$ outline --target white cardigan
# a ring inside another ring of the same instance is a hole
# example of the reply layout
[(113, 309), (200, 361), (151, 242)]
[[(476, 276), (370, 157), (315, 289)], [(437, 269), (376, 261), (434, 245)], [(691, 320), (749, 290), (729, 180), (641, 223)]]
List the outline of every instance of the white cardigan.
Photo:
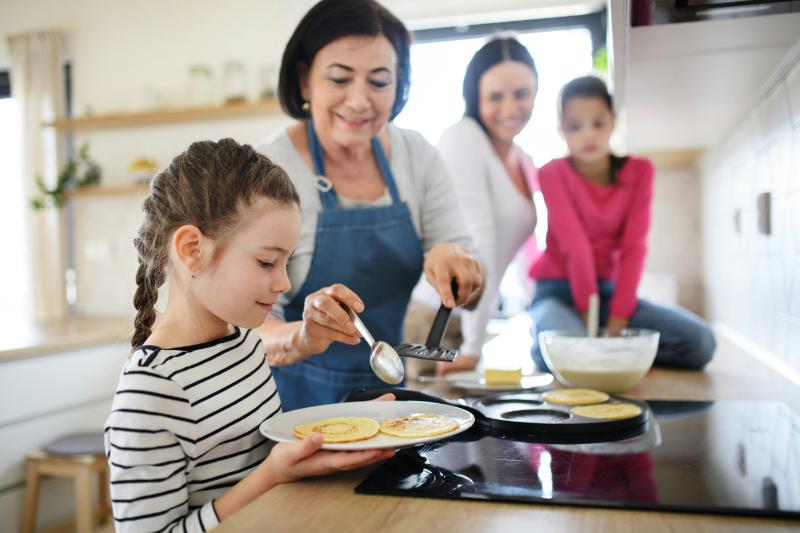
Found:
[[(467, 356), (479, 356), (486, 336), (486, 323), (499, 304), (499, 286), (504, 273), (517, 251), (532, 233), (536, 224), (536, 213), (532, 198), (522, 197), (492, 146), (486, 134), (473, 118), (465, 117), (444, 132), (437, 147), (449, 170), (461, 211), (478, 254), (485, 278), (483, 295), (476, 309), (470, 311), (460, 310), (463, 340), (460, 352)], [(413, 292), (412, 298), (431, 307), (439, 307), (440, 300), (434, 289), (425, 281), (424, 276)], [(534, 166), (525, 152), (532, 176), (526, 176), (532, 191), (538, 189)]]

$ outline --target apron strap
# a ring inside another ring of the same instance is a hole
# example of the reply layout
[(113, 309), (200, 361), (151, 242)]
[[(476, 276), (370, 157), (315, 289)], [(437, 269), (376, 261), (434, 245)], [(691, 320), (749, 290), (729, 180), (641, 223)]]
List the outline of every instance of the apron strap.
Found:
[(372, 137), (372, 143), (373, 151), (378, 163), (386, 186), (394, 203), (399, 203), (400, 201), (394, 177), (383, 149), (377, 137)]
[(323, 209), (334, 209), (338, 208), (339, 204), (338, 196), (331, 183), (324, 175), (324, 157), (321, 145), (318, 139), (314, 129), (312, 120), (308, 120), (306, 124), (308, 144), (316, 176), (318, 192)]
[[(324, 209), (336, 209), (340, 206), (338, 196), (330, 181), (324, 175), (324, 154), (313, 125), (313, 121), (309, 119), (306, 124), (308, 144), (316, 176), (318, 193)], [(370, 142), (386, 186), (394, 203), (400, 203), (399, 195), (394, 177), (382, 147), (377, 137), (373, 137)]]

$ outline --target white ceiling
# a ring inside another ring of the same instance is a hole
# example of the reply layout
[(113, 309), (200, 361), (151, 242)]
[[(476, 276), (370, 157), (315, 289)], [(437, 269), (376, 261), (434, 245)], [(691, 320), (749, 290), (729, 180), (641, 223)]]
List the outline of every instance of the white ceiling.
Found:
[(710, 147), (721, 141), (728, 130), (740, 120), (757, 99), (766, 80), (786, 53), (800, 38), (800, 13), (661, 25), (631, 28), (627, 41), (625, 105), (627, 150), (637, 152)]

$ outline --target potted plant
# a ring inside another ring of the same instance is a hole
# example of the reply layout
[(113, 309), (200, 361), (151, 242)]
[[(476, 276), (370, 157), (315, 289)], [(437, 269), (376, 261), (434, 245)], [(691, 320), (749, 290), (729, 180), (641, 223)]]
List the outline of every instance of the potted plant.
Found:
[(36, 210), (52, 207), (59, 208), (63, 207), (68, 191), (100, 184), (101, 174), (100, 167), (91, 158), (89, 154), (89, 145), (87, 141), (79, 149), (77, 158), (69, 161), (60, 172), (54, 188), (48, 188), (41, 176), (37, 176), (36, 183), (40, 195), (31, 199), (31, 207)]

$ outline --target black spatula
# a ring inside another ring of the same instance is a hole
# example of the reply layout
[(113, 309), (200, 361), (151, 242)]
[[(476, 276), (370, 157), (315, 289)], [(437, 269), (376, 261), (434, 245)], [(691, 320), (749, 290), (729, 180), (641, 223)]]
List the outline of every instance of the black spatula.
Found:
[[(413, 357), (421, 359), (436, 361), (453, 362), (456, 358), (458, 354), (458, 350), (439, 346), (440, 345), (450, 318), (452, 310), (446, 307), (442, 303), (435, 317), (425, 344), (409, 343), (401, 344), (395, 347), (398, 354), (405, 357)], [(458, 297), (458, 289), (457, 280), (454, 278), (451, 282), (451, 287), (455, 301)]]

